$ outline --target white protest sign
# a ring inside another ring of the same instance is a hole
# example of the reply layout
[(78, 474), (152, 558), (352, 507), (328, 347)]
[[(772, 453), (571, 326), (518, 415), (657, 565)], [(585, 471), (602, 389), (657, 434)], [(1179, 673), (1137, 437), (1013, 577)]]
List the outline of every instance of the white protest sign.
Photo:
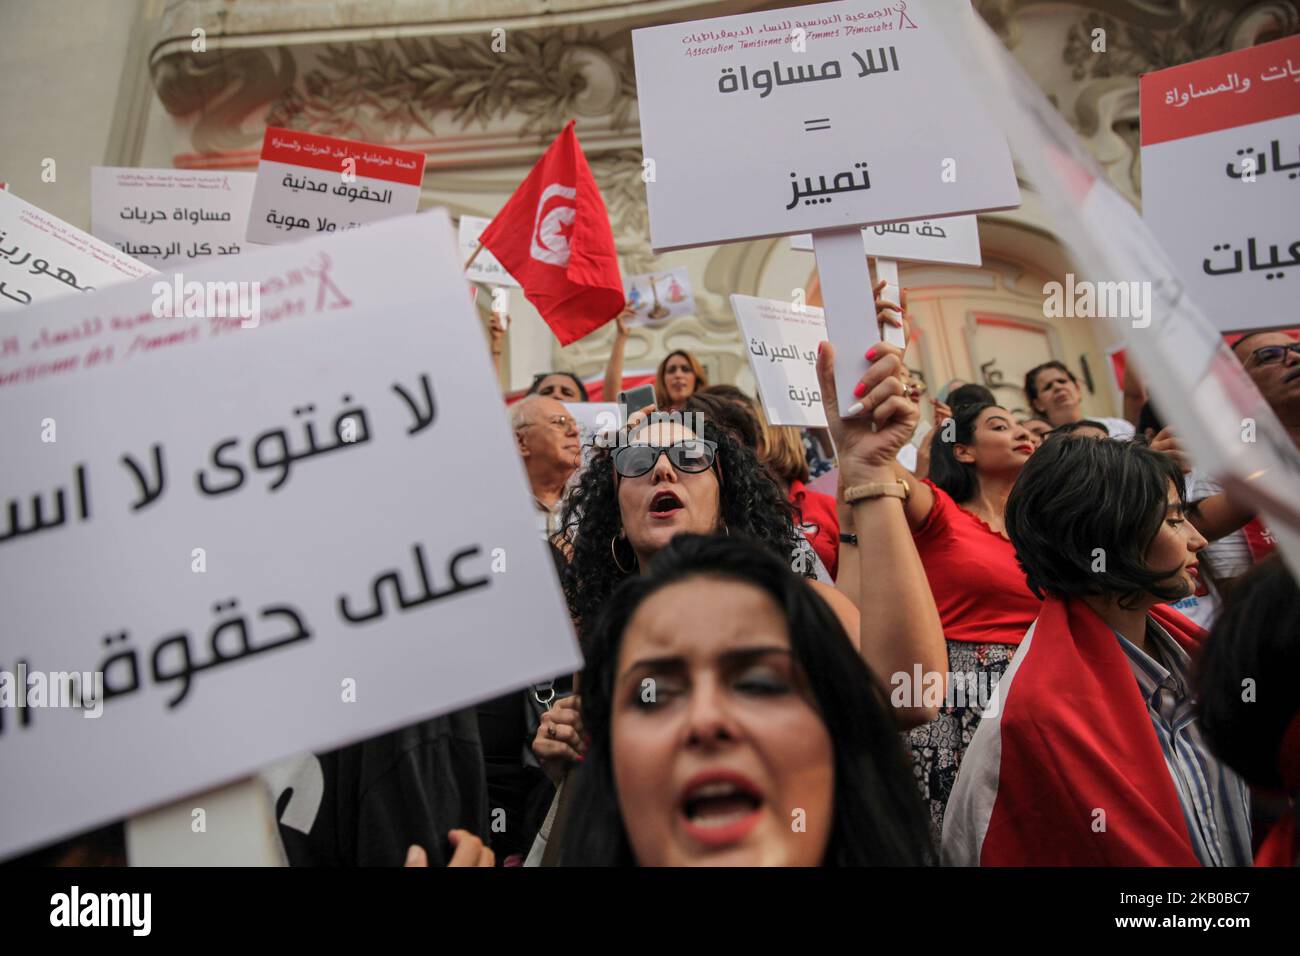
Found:
[(1300, 35), (1143, 75), (1140, 82), (1143, 217), (1165, 249), (1187, 291), (1220, 331), (1295, 326), (1300, 295), (1300, 272), (1284, 272), (1300, 263), (1300, 50)]
[(514, 279), (489, 250), (478, 251), (480, 246), (479, 237), (492, 221), (487, 218), (463, 215), (459, 218), (458, 231), (458, 241), (462, 263), (474, 259), (464, 273), (468, 280), (497, 286), (520, 287), (519, 283)]
[(695, 313), (695, 305), (688, 272), (684, 266), (667, 271), (624, 277), (625, 296), (629, 305), (635, 310), (635, 314), (626, 320), (629, 326), (645, 325)]
[(255, 178), (254, 173), (189, 170), (92, 167), (92, 234), (153, 267), (172, 272), (197, 259), (239, 254), (245, 237)]
[(1220, 480), (1226, 489), (1261, 507), (1293, 574), (1300, 578), (1300, 504), (1294, 492), (1300, 485), (1300, 452), (1176, 273), (1176, 268), (1132, 206), (1109, 185), (1103, 172), (1060, 115), (987, 26), (972, 19), (960, 24), (948, 24), (966, 76), (1006, 131), (1027, 176), (1044, 199), (1054, 224), (1088, 274), (1100, 282), (1145, 284), (1153, 301), (1148, 315), (1115, 324), (1124, 335), (1128, 358), (1139, 364), (1155, 404), (1189, 450), (1196, 464)]
[(827, 229), (1010, 208), (1019, 205), (1019, 193), (1005, 138), (988, 120), (960, 74), (936, 23), (952, 15), (951, 2), (846, 0), (633, 30), (639, 109), (645, 157), (655, 165), (647, 186), (652, 245), (655, 251)]
[(425, 154), (270, 126), (266, 129), (248, 222), (247, 240), (267, 244), (295, 241), (312, 232), (334, 232), (413, 212), (418, 208)]
[(743, 336), (748, 344), (747, 353), (763, 407), (771, 424), (818, 428), (827, 427), (816, 370), (818, 344), (827, 339), (823, 310), (809, 306), (796, 307), (788, 302), (734, 294), (729, 298)]
[[(7, 788), (0, 828), (0, 857), (247, 775), (287, 754), (334, 748), (576, 668), (580, 660), (549, 556), (537, 540), (532, 505), (465, 287), (444, 211), (196, 266), (193, 281), (260, 283), (264, 316), (257, 328), (173, 319), (159, 325), (195, 328), (187, 339), (7, 390), (0, 408), (0, 445), (8, 451), (0, 479), (0, 594), (7, 624), (0, 633), (0, 688), (31, 706), (0, 708), (0, 772)], [(23, 330), (73, 328), (103, 317), (102, 342), (135, 332), (113, 329), (110, 318), (150, 315), (154, 289), (148, 280), (17, 312)], [(91, 706), (47, 707), (58, 685)], [(48, 674), (83, 673), (72, 688)]]
[[(23, 201), (7, 191), (0, 193), (0, 312), (7, 312), (77, 292), (87, 292), (153, 273), (152, 269), (101, 241)], [(0, 356), (8, 357), (16, 346), (10, 343), (12, 327), (7, 321), (0, 329)]]
[(938, 21), (975, 16), (967, 5), (935, 0), (843, 0), (837, 2), (633, 30), (644, 156), (653, 165), (646, 189), (654, 251), (812, 231), (830, 338), (836, 346), (835, 374), (843, 412), (853, 403), (852, 388), (868, 367), (864, 353), (880, 337), (874, 317), (860, 230), (865, 225), (969, 214), (1019, 206), (1019, 191), (1006, 142), (963, 80)]
[[(865, 252), (869, 255), (898, 260), (945, 263), (959, 265), (982, 266), (982, 256), (979, 242), (978, 221), (975, 216), (959, 216), (908, 223), (884, 223), (865, 228), (862, 232)], [(813, 251), (813, 239), (809, 233), (790, 238), (790, 248), (799, 251)]]

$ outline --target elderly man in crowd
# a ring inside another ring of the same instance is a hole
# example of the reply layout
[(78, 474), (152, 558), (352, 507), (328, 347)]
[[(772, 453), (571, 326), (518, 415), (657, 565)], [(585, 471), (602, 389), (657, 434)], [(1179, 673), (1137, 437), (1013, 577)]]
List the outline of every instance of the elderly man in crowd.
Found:
[(563, 404), (555, 399), (538, 395), (530, 395), (510, 407), (510, 421), (520, 455), (523, 461), (538, 513), (539, 527), (544, 537), (549, 538), (558, 528), (559, 516), (567, 484), (581, 462), (582, 448), (579, 426)]

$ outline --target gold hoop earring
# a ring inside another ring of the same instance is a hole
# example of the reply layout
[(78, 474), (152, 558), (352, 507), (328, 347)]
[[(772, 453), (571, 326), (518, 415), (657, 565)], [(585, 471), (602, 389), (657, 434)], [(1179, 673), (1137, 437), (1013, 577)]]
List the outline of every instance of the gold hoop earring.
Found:
[(611, 538), (611, 555), (616, 566), (620, 572), (626, 575), (633, 572), (623, 567), (617, 556), (616, 549), (616, 543), (619, 538), (619, 534), (617, 534)]

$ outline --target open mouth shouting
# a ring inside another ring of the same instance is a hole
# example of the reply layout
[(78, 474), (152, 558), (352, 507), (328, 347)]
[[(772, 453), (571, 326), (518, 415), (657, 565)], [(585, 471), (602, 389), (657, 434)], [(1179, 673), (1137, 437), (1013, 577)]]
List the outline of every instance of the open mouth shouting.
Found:
[(683, 510), (684, 506), (678, 495), (673, 491), (665, 489), (659, 491), (652, 497), (649, 507), (649, 514), (652, 519), (659, 520), (668, 520)]
[(739, 773), (719, 770), (699, 773), (690, 780), (684, 789), (678, 803), (680, 823), (686, 834), (697, 843), (714, 850), (740, 842), (759, 822), (764, 801), (756, 785)]

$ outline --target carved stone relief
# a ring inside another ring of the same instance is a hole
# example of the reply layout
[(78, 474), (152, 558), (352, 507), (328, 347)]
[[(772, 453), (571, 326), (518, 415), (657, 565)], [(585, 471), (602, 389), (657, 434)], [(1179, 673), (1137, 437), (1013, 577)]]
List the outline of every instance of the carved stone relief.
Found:
[[(457, 208), (457, 196), (505, 198), (519, 174), (570, 117), (574, 117), (611, 218), (623, 270), (633, 275), (666, 267), (649, 247), (629, 26), (650, 15), (689, 19), (693, 7), (708, 7), (708, 15), (783, 5), (783, 0), (620, 4), (619, 20), (595, 16), (600, 3), (575, 0), (478, 0), (474, 10), (507, 28), (503, 45), (482, 24), (464, 25), (452, 0), (397, 0), (300, 5), (267, 0), (193, 0), (167, 5), (150, 67), (161, 104), (176, 117), (198, 116), (189, 135), (194, 152), (212, 157), (256, 148), (266, 123), (379, 142), (405, 142), (429, 155), (426, 195)], [(1056, 47), (1061, 56), (1048, 58), (1054, 75), (1038, 77), (1121, 191), (1136, 201), (1140, 184), (1137, 78), (1143, 72), (1288, 35), (1300, 29), (1300, 0), (975, 0), (975, 8), (1023, 62), (1026, 51)], [(733, 380), (747, 368), (727, 298), (731, 292), (755, 293), (777, 242), (769, 239), (677, 254), (673, 264), (690, 264), (699, 313), (653, 329), (636, 329), (628, 350), (627, 367), (643, 366), (677, 346), (697, 351), (714, 374)], [(550, 364), (585, 374), (599, 373), (607, 354), (612, 327), (549, 357)], [(214, 37), (211, 53), (192, 53), (186, 36), (192, 23), (202, 23)], [(1092, 50), (1095, 29), (1106, 30), (1106, 54)], [(314, 31), (328, 31), (342, 42), (313, 42)], [(545, 357), (527, 355), (520, 360), (541, 367)], [(219, 43), (226, 33), (240, 42)]]

